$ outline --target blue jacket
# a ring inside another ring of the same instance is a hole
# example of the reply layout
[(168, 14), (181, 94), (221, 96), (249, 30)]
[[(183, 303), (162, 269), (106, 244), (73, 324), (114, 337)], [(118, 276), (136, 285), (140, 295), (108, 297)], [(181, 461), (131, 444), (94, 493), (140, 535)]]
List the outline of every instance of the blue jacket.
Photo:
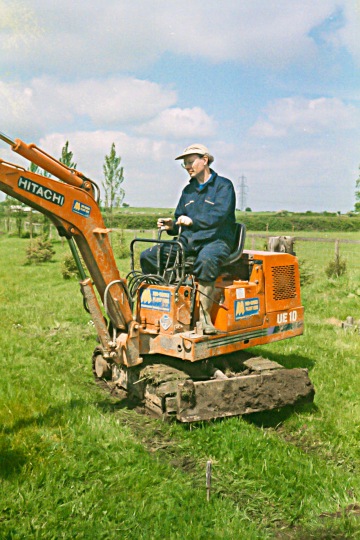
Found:
[[(181, 237), (186, 238), (186, 244), (197, 246), (218, 239), (223, 239), (233, 250), (235, 239), (235, 214), (236, 200), (235, 191), (232, 183), (229, 179), (219, 176), (215, 171), (211, 170), (212, 175), (202, 189), (196, 179), (190, 179), (189, 184), (184, 188), (175, 212), (175, 222), (179, 216), (184, 215), (189, 216), (193, 222), (191, 226), (182, 228)], [(178, 225), (168, 233), (173, 235), (178, 233)]]

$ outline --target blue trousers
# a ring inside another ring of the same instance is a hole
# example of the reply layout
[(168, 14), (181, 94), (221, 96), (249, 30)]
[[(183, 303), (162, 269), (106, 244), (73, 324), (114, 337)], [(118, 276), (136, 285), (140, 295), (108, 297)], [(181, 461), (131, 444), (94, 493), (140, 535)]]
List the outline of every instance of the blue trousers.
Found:
[[(184, 247), (185, 257), (195, 257), (192, 273), (200, 280), (208, 282), (215, 281), (219, 274), (221, 265), (230, 254), (230, 248), (224, 241), (219, 239), (194, 246), (188, 244), (187, 239), (179, 238)], [(156, 273), (157, 267), (157, 252), (158, 248), (156, 245), (142, 252), (140, 256), (140, 262), (143, 273), (148, 274)], [(168, 244), (163, 244), (160, 249), (160, 272), (162, 272), (168, 256), (170, 248)], [(171, 265), (175, 259), (176, 253), (176, 246), (173, 250), (170, 260)]]

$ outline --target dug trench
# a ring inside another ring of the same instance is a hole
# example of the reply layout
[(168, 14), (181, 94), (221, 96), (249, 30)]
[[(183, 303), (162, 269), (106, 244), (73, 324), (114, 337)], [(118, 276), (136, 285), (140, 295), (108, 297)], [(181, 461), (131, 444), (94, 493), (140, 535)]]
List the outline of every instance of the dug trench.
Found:
[[(151, 412), (147, 411), (135, 401), (132, 401), (127, 398), (125, 391), (118, 391), (116, 397), (112, 396), (104, 400), (97, 402), (97, 407), (102, 409), (103, 414), (111, 414), (119, 416), (119, 423), (131, 429), (134, 439), (142, 444), (154, 459), (159, 459), (163, 462), (166, 461), (170, 466), (181, 470), (185, 473), (192, 475), (194, 487), (199, 487), (202, 482), (203, 468), (203, 460), (197, 460), (189, 454), (184, 453), (181, 449), (180, 440), (176, 439), (171, 431), (171, 425), (154, 416)], [(187, 426), (184, 429), (193, 429)]]

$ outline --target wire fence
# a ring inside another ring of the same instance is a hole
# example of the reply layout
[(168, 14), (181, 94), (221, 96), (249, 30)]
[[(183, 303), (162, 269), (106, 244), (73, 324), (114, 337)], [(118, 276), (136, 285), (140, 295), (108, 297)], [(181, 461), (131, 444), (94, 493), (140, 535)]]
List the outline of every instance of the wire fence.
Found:
[[(348, 237), (347, 233), (340, 233), (339, 237), (333, 233), (331, 238), (328, 237), (302, 236), (293, 235), (294, 241), (294, 250), (298, 258), (304, 261), (312, 268), (322, 270), (335, 258), (337, 252), (341, 259), (345, 260), (348, 271), (356, 271), (360, 273), (360, 235), (357, 235), (359, 239), (353, 239)], [(276, 234), (272, 233), (264, 234), (247, 232), (245, 244), (245, 249), (257, 250), (262, 251), (268, 249), (268, 239)], [(146, 237), (156, 239), (158, 233), (154, 230), (126, 230), (131, 237), (136, 238)]]

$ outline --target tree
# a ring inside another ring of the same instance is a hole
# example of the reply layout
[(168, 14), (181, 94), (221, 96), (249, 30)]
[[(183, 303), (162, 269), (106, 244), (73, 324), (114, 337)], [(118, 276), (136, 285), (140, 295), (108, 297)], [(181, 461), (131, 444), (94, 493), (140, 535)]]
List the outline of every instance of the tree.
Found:
[(37, 173), (39, 169), (39, 166), (32, 162), (31, 162), (29, 167), (28, 170), (33, 173)]
[(125, 192), (121, 185), (124, 181), (123, 168), (120, 164), (121, 162), (121, 157), (116, 155), (115, 143), (112, 143), (110, 154), (105, 156), (105, 162), (103, 166), (104, 180), (102, 183), (105, 193), (105, 206), (112, 214), (112, 209), (115, 207), (120, 207), (125, 195)]
[(59, 161), (68, 167), (72, 169), (76, 169), (77, 165), (77, 164), (72, 161), (73, 159), (73, 154), (74, 153), (69, 150), (69, 141), (66, 141), (66, 142), (62, 149), (61, 154)]
[(29, 167), (28, 170), (33, 173), (36, 173), (45, 177), (49, 177), (48, 178), (52, 175), (45, 170), (42, 170), (39, 166), (32, 162), (31, 162)]
[[(355, 212), (360, 213), (360, 173), (359, 176), (357, 180), (356, 181), (355, 200)], [(360, 172), (360, 168), (359, 166), (359, 170)]]

